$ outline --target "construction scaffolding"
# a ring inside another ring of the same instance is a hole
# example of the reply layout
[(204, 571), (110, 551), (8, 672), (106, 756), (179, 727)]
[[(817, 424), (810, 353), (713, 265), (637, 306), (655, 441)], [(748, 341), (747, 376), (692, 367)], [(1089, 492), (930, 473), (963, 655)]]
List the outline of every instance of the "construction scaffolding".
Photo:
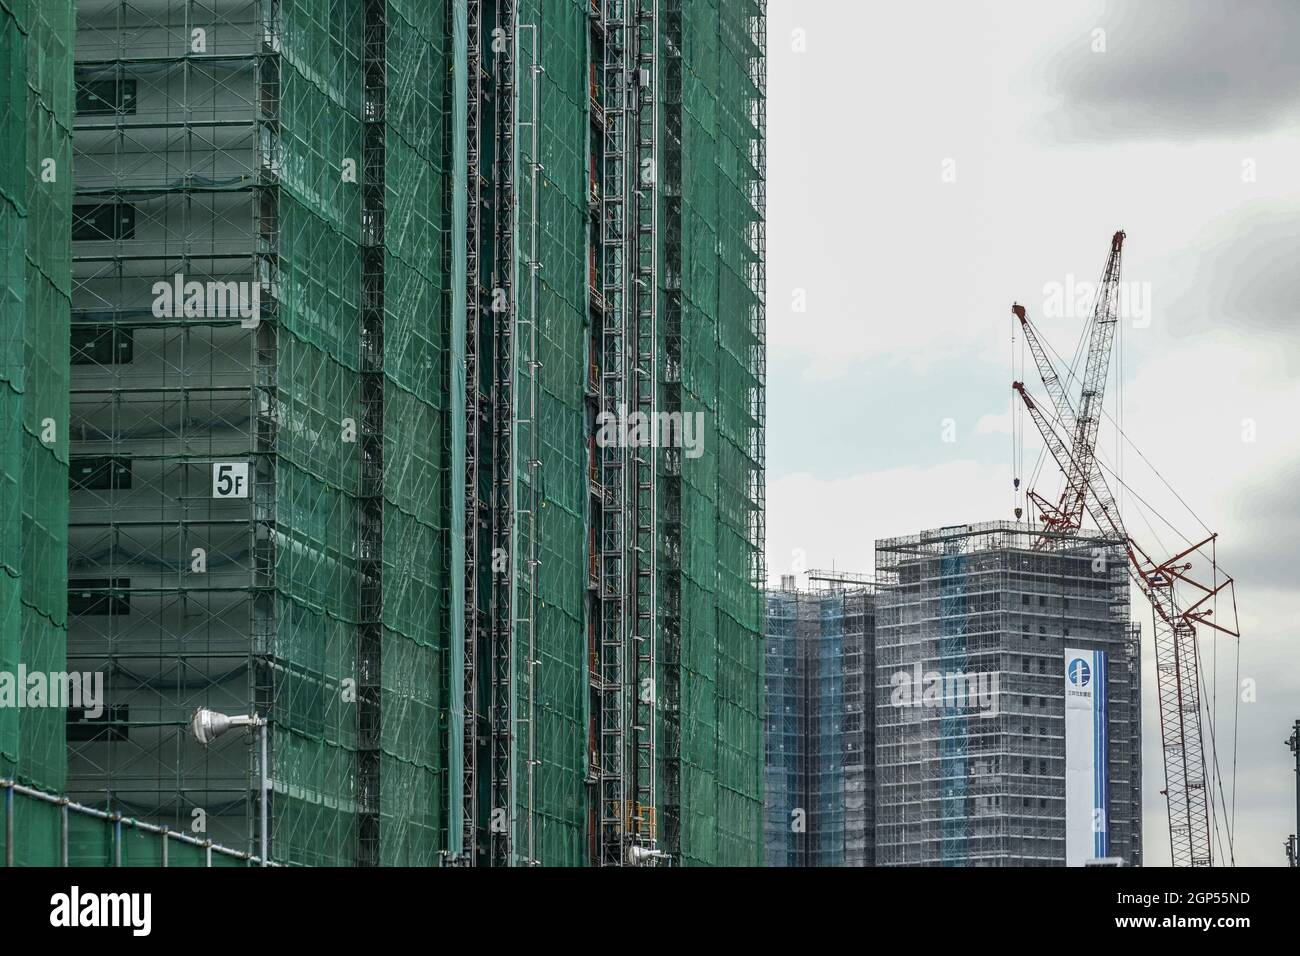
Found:
[[(469, 329), (467, 333), (465, 710), (461, 865), (758, 862), (759, 747), (763, 449), (762, 5), (698, 5), (698, 19), (687, 24), (681, 5), (646, 0), (468, 4)], [(699, 411), (709, 443), (698, 461), (672, 445), (598, 441), (602, 421)], [(691, 223), (712, 233), (695, 252), (683, 243)], [(697, 309), (698, 337), (684, 342), (683, 313)], [(684, 116), (707, 115), (684, 149)], [(724, 84), (716, 72), (719, 58), (741, 74)], [(575, 629), (588, 635), (585, 648), (571, 643)], [(682, 833), (687, 814), (699, 831)]]
[[(0, 672), (14, 676), (21, 670), (45, 673), (65, 671), (68, 442), (67, 420), (73, 95), (71, 76), (73, 21), (71, 0), (0, 0), (0, 194), (0, 245), (3, 249), (3, 274), (0, 278)], [(0, 776), (56, 791), (64, 786), (64, 710), (51, 707), (24, 709), (0, 705)]]
[(868, 706), (868, 689), (874, 685), (872, 658), (874, 590), (869, 584), (823, 581), (821, 591), (797, 591), (791, 581), (779, 591), (769, 591), (765, 667), (765, 863), (769, 866), (870, 866), (874, 856), (873, 807), (873, 712)]
[[(300, 0), (98, 0), (77, 4), (75, 64), (65, 56), (64, 153), (76, 153), (75, 193), (54, 233), (72, 240), (72, 267), (47, 271), (71, 305), (71, 376), (50, 360), (52, 392), (71, 404), (30, 419), (70, 420), (71, 469), (32, 483), (68, 514), (65, 580), (62, 511), (44, 522), (55, 548), (5, 546), (3, 664), (20, 660), (14, 602), (48, 612), (52, 637), (39, 644), (62, 655), (64, 594), (70, 667), (106, 673), (106, 713), (68, 718), (68, 795), (106, 818), (136, 818), (250, 855), (259, 838), (257, 753), (240, 733), (200, 746), (186, 729), (195, 707), (270, 719), (271, 860), (312, 865), (756, 864), (760, 861), (764, 415), (764, 4), (638, 0)], [(698, 443), (596, 445), (599, 412), (699, 419)], [(0, 712), (5, 772), (25, 781), (16, 721)], [(17, 597), (23, 562), (54, 555), (32, 586), (52, 588), (49, 602)], [(63, 786), (61, 736), (40, 733), (51, 749), (42, 785)], [(5, 181), (6, 222), (23, 218), (22, 189)], [(5, 476), (18, 474), (21, 438), (5, 431)], [(5, 43), (42, 36), (22, 11)], [(21, 379), (6, 366), (0, 395), (23, 396)]]
[[(77, 24), (77, 89), (69, 652), (74, 668), (107, 670), (110, 707), (102, 722), (69, 724), (69, 791), (94, 808), (140, 815), (188, 833), (201, 810), (207, 835), (231, 846), (255, 846), (256, 764), (250, 742), (234, 734), (202, 749), (184, 730), (195, 706), (271, 717), (274, 859), (309, 864), (434, 863), (443, 844), (445, 768), (444, 636), (449, 630), (450, 424), (459, 404), (450, 385), (451, 291), (444, 251), (452, 228), (450, 69), (457, 37), (450, 4), (199, 2), (80, 3)], [(212, 288), (238, 295), (239, 313)], [(175, 283), (175, 300), (159, 299)]]
[(843, 592), (843, 658), (844, 680), (843, 698), (844, 824), (844, 865), (850, 867), (875, 866), (875, 719), (872, 690), (875, 682), (874, 634), (875, 628), (875, 593), (873, 585), (868, 587), (846, 587)]
[[(1126, 556), (1123, 541), (1044, 530), (1041, 526), (997, 522), (953, 527), (876, 542), (877, 595), (875, 653), (877, 865), (1065, 865), (1065, 766), (1063, 653), (1066, 646), (1107, 652), (1107, 754), (1110, 851), (1132, 865), (1140, 861), (1140, 664), (1136, 630), (1128, 621), (1129, 597)], [(917, 675), (981, 674), (997, 680), (988, 707), (944, 698), (927, 707), (897, 695)], [(1034, 547), (1045, 535), (1053, 540), (1049, 550)]]
[[(680, 296), (680, 323), (668, 331), (680, 339), (680, 394), (683, 414), (702, 414), (707, 451), (698, 458), (681, 458), (680, 501), (666, 500), (663, 508), (682, 514), (679, 687), (671, 690), (680, 709), (679, 843), (668, 848), (685, 864), (759, 865), (762, 858), (762, 733), (764, 472), (765, 286), (765, 2), (681, 3), (681, 215), (671, 234), (680, 239), (680, 274), (664, 274), (667, 288)], [(679, 371), (668, 362), (669, 377)]]

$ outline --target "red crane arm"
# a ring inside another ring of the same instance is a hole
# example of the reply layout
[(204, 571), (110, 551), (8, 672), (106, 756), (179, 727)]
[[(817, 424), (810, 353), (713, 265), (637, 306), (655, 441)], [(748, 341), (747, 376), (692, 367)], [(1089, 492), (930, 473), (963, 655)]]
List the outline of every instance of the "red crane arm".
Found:
[[(1072, 434), (1068, 446), (1051, 420), (1029, 395), (1021, 381), (1012, 384), (1066, 480), (1059, 504), (1054, 507), (1032, 490), (1028, 494), (1039, 505), (1047, 532), (1034, 543), (1036, 549), (1049, 547), (1078, 532), (1085, 509), (1105, 535), (1125, 543), (1131, 580), (1152, 605), (1158, 691), (1172, 861), (1174, 865), (1209, 866), (1212, 862), (1211, 817), (1208, 811), (1209, 778), (1203, 749), (1197, 624), (1234, 637), (1239, 636), (1233, 578), (1221, 575), (1214, 557), (1212, 577), (1208, 585), (1194, 575), (1192, 557), (1217, 541), (1213, 534), (1158, 563), (1127, 534), (1116, 503), (1094, 454), (1111, 349), (1118, 321), (1120, 259), (1125, 233), (1115, 232), (1095, 304), (1077, 416), (1035, 330), (1021, 306), (1013, 305), (1062, 428)], [(1224, 624), (1212, 619), (1219, 595), (1231, 598), (1232, 621)]]

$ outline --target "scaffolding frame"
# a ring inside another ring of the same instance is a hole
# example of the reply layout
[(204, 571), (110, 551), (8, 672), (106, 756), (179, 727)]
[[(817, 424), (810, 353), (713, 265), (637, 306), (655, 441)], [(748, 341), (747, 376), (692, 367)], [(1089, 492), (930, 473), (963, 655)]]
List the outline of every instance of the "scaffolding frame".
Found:
[(853, 576), (829, 572), (809, 572), (827, 585), (817, 590), (771, 589), (766, 594), (767, 629), (765, 643), (765, 865), (788, 867), (871, 866), (874, 840), (870, 770), (875, 755), (872, 744), (874, 716), (868, 705), (874, 675), (871, 652), (874, 616), (874, 588)]
[[(266, 294), (273, 289), (278, 232), (273, 182), (279, 171), (279, 71), (275, 51), (253, 41), (282, 35), (271, 8), (228, 21), (232, 34), (248, 42), (245, 50), (206, 57), (178, 56), (160, 12), (117, 3), (88, 28), (78, 23), (77, 83), (110, 83), (119, 93), (95, 118), (78, 118), (76, 195), (89, 203), (134, 209), (134, 230), (161, 230), (168, 241), (164, 249), (140, 252), (121, 229), (74, 247), (74, 324), (98, 336), (110, 328), (113, 342), (130, 342), (137, 363), (157, 356), (169, 374), (195, 368), (206, 352), (248, 384), (187, 375), (161, 385), (111, 374), (122, 353), (73, 355), (84, 368), (72, 384), (72, 431), (82, 462), (109, 459), (116, 474), (97, 494), (73, 485), (69, 564), (79, 607), (110, 611), (105, 615), (78, 614), (70, 650), (77, 663), (107, 663), (111, 677), (152, 694), (168, 686), (177, 692), (181, 708), (197, 704), (228, 680), (242, 685), (242, 701), (263, 709), (271, 703), (275, 624), (270, 603), (253, 600), (250, 641), (246, 643), (218, 610), (228, 601), (250, 593), (250, 583), (232, 580), (241, 570), (258, 580), (268, 580), (275, 561), (274, 533), (239, 517), (179, 505), (203, 492), (203, 470), (222, 455), (220, 443), (208, 454), (168, 453), (168, 445), (190, 448), (201, 433), (203, 413), (262, 463), (261, 448), (273, 447), (276, 400), (274, 295), (269, 294), (251, 355), (221, 327), (239, 324), (205, 317), (156, 318), (131, 291), (153, 262), (168, 263), (157, 274), (251, 275)], [(131, 723), (111, 721), (108, 730), (128, 752), (122, 759), (111, 744), (104, 759), (91, 754), (102, 735), (68, 748), (82, 759), (69, 787), (109, 809), (128, 808), (184, 826), (183, 804), (195, 790), (176, 762), (172, 776), (173, 805), (148, 800), (165, 787), (162, 760), (152, 780), (127, 781), (126, 774), (152, 757), (149, 747), (134, 745)], [(151, 660), (168, 656), (120, 640), (121, 612), (142, 602), (158, 602), (160, 616), (188, 617), (200, 606), (210, 609), (205, 626), (182, 625), (175, 634), (188, 645), (168, 676), (146, 674)], [(236, 796), (253, 770), (251, 749), (236, 743), (205, 768), (205, 782), (226, 798), (205, 801), (211, 817), (235, 814), (232, 842), (252, 833), (252, 805)], [(142, 108), (122, 91), (151, 78), (176, 82), (199, 97), (207, 84), (213, 108), (189, 112), (183, 120)], [(141, 157), (160, 147), (184, 149), (187, 158), (204, 155), (237, 157), (249, 150), (244, 172), (226, 176), (158, 176)], [(204, 239), (201, 229), (238, 224), (242, 210), (230, 198), (242, 196), (256, 209), (257, 242)], [(259, 466), (251, 478), (259, 526), (275, 529), (274, 478)], [(185, 588), (186, 543), (202, 545), (212, 557), (209, 588)], [(178, 348), (149, 349), (147, 337), (165, 335), (175, 329)], [(123, 500), (127, 480), (137, 501), (156, 493), (162, 505), (156, 509)], [(129, 24), (137, 33), (130, 46), (117, 39)], [(133, 441), (158, 451), (119, 452)], [(187, 3), (183, 23), (187, 39), (194, 23)], [(179, 223), (174, 223), (170, 197), (179, 197)], [(101, 655), (87, 646), (103, 640), (108, 650)]]
[(493, 162), (493, 213), (495, 252), (492, 271), (495, 363), (493, 385), (493, 502), (491, 512), (494, 557), (503, 555), (506, 572), (494, 575), (489, 721), (491, 799), (489, 836), (490, 860), (494, 866), (510, 866), (516, 861), (515, 742), (516, 700), (515, 661), (515, 615), (517, 559), (517, 528), (516, 431), (517, 407), (516, 330), (518, 311), (516, 274), (518, 210), (516, 187), (517, 39), (518, 15), (516, 0), (502, 0), (497, 12), (501, 43), (493, 60), (495, 135)]
[[(628, 511), (628, 449), (622, 440), (601, 446), (600, 561), (600, 661), (598, 678), (599, 722), (597, 744), (599, 775), (599, 865), (622, 865), (626, 859), (627, 808), (626, 739), (628, 675), (625, 666), (629, 628), (626, 604), (628, 587), (626, 524)], [(602, 0), (600, 24), (604, 42), (600, 89), (603, 140), (600, 155), (600, 274), (602, 307), (599, 409), (606, 421), (621, 421), (627, 409), (627, 261), (628, 255), (627, 218), (629, 104), (627, 100), (629, 25), (626, 19), (626, 0)]]
[[(658, 480), (660, 445), (657, 435), (649, 443), (629, 450), (631, 468), (628, 525), (632, 530), (629, 559), (632, 571), (628, 604), (632, 608), (630, 656), (634, 662), (631, 693), (631, 772), (630, 843), (652, 853), (644, 858), (653, 863), (657, 847), (658, 629)], [(658, 315), (659, 307), (659, 94), (659, 52), (660, 20), (657, 0), (637, 0), (635, 27), (635, 183), (629, 228), (634, 236), (631, 257), (636, 266), (629, 294), (629, 315), (636, 325), (630, 337), (633, 397), (636, 410), (649, 422), (657, 422), (660, 370)]]
[[(77, 189), (83, 203), (121, 211), (122, 229), (77, 241), (74, 309), (89, 346), (74, 361), (74, 442), (92, 482), (114, 474), (105, 487), (75, 487), (70, 560), (77, 606), (75, 659), (108, 664), (114, 687), (138, 708), (73, 745), (72, 792), (107, 810), (137, 812), (179, 829), (202, 807), (221, 842), (253, 841), (256, 758), (247, 742), (231, 737), (202, 752), (185, 737), (183, 714), (198, 705), (266, 713), (272, 722), (273, 841), (275, 858), (291, 863), (431, 863), (446, 836), (443, 748), (435, 745), (444, 632), (456, 613), (445, 528), (448, 418), (443, 404), (451, 347), (441, 320), (451, 305), (442, 286), (452, 156), (446, 145), (453, 16), (445, 4), (427, 21), (393, 0), (334, 5), (329, 15), (272, 0), (149, 0), (84, 7), (78, 40), (77, 83), (107, 98), (77, 121)], [(148, 282), (175, 273), (198, 280), (247, 281), (260, 295), (260, 315), (250, 328), (230, 314), (153, 315)], [(252, 494), (244, 500), (217, 501), (207, 478), (214, 462), (247, 462)], [(92, 347), (103, 329), (121, 349), (110, 355)], [(202, 579), (189, 565), (198, 547), (207, 561)]]
[(485, 408), (481, 384), (480, 345), (484, 304), (480, 254), (483, 181), (481, 168), (483, 87), (482, 38), (483, 0), (466, 0), (467, 39), (466, 50), (467, 103), (466, 108), (466, 291), (465, 364), (466, 370), (464, 495), (465, 499), (464, 612), (462, 699), (464, 718), (462, 733), (462, 787), (461, 857), (455, 862), (473, 867), (479, 856), (479, 790), (478, 761), (481, 726), (478, 661), (480, 647), (486, 639), (480, 596), (480, 537), (486, 522), (480, 484), (480, 423), (490, 415), (490, 406)]
[[(49, 0), (39, 3), (6, 1), (0, 4), (0, 81), (5, 91), (0, 116), (0, 611), (0, 671), (15, 672), (24, 664), (31, 671), (64, 672), (67, 668), (68, 430), (72, 200), (74, 8), (73, 0)], [(0, 707), (0, 777), (49, 790), (61, 790), (66, 782), (65, 711), (54, 708), (18, 709)]]
[[(165, 499), (132, 502), (125, 488), (78, 488), (77, 588), (96, 632), (108, 634), (117, 679), (159, 699), (161, 746), (116, 719), (106, 732), (129, 734), (100, 763), (83, 747), (78, 782), (95, 799), (120, 803), (132, 764), (147, 811), (176, 827), (195, 800), (220, 812), (225, 843), (252, 842), (255, 753), (234, 737), (193, 758), (173, 710), (200, 704), (268, 713), (272, 724), (275, 857), (289, 863), (424, 862), (436, 845), (450, 864), (757, 862), (761, 795), (761, 643), (763, 392), (763, 4), (685, 6), (648, 0), (446, 2), (427, 19), (397, 0), (331, 3), (328, 14), (275, 0), (146, 0), (97, 6), (102, 43), (78, 75), (115, 91), (116, 115), (83, 117), (77, 184), (87, 205), (135, 205), (140, 233), (79, 242), (79, 323), (165, 366), (168, 382), (136, 382), (101, 354), (77, 387), (79, 465)], [(157, 321), (129, 287), (147, 272), (251, 281), (263, 304), (255, 330), (210, 314)], [(709, 429), (709, 456), (696, 464), (658, 443), (595, 449), (591, 409), (615, 415), (702, 414)], [(232, 457), (251, 465), (250, 500), (210, 504), (208, 468)], [(587, 564), (588, 659), (566, 637), (585, 622), (570, 564)], [(189, 545), (204, 545), (214, 559), (201, 588), (186, 576)], [(172, 617), (128, 647), (150, 601)], [(583, 191), (575, 173), (591, 175), (590, 220), (574, 222)], [(574, 84), (576, 63), (592, 73), (590, 99)], [(577, 435), (590, 443), (587, 469), (571, 453)], [(358, 178), (339, 181), (339, 159), (356, 159)], [(465, 264), (465, 290), (437, 275)], [(208, 53), (186, 46), (208, 22)], [(590, 395), (569, 391), (580, 362)], [(467, 311), (462, 343), (454, 315)], [(448, 575), (464, 559), (464, 583)]]
[[(1109, 827), (1115, 854), (1133, 861), (1140, 852), (1140, 800), (1132, 782), (1133, 748), (1140, 745), (1140, 688), (1133, 685), (1140, 674), (1128, 616), (1129, 592), (1124, 542), (1104, 537), (1049, 531), (1050, 548), (1037, 546), (1045, 531), (1038, 525), (992, 522), (944, 528), (876, 542), (877, 608), (875, 651), (877, 865), (1064, 865), (1064, 710), (1061, 665), (1063, 647), (1074, 646), (1108, 651), (1108, 765), (1112, 768)], [(914, 668), (943, 672), (998, 672), (998, 701), (992, 716), (948, 703), (915, 709), (895, 704), (893, 678)]]
[(519, 23), (514, 41), (518, 55), (520, 36), (529, 36), (527, 65), (520, 72), (528, 81), (527, 109), (517, 126), (527, 134), (527, 149), (519, 161), (527, 170), (526, 201), (520, 203), (521, 219), (526, 208), (528, 217), (519, 230), (527, 237), (527, 247), (520, 252), (527, 271), (527, 295), (520, 310), (521, 374), (525, 377), (526, 414), (515, 423), (524, 438), (516, 437), (516, 445), (527, 444), (526, 471), (522, 477), (526, 484), (527, 507), (518, 510), (519, 538), (523, 541), (525, 594), (517, 626), (522, 630), (525, 655), (519, 670), (523, 714), (516, 722), (524, 725), (522, 737), (526, 744), (523, 756), (525, 783), (523, 853), (519, 861), (528, 866), (538, 865), (537, 844), (536, 746), (537, 742), (537, 669), (540, 665), (537, 647), (539, 575), (540, 506), (539, 487), (545, 481), (539, 443), (539, 374), (542, 366), (538, 349), (538, 273), (542, 266), (539, 256), (539, 175), (544, 168), (540, 160), (540, 76), (544, 71), (539, 59), (538, 25)]
[(362, 68), (365, 80), (365, 100), (363, 104), (361, 274), (361, 413), (358, 448), (361, 458), (359, 525), (359, 620), (357, 655), (359, 673), (357, 703), (358, 741), (358, 865), (375, 866), (379, 861), (381, 791), (380, 752), (382, 748), (382, 653), (384, 520), (383, 515), (384, 443), (384, 275), (385, 73), (387, 30), (383, 0), (365, 0)]
[[(680, 850), (682, 728), (681, 724), (682, 556), (682, 450), (668, 447), (661, 454), (657, 508), (660, 530), (657, 577), (660, 582), (657, 607), (658, 631), (656, 693), (663, 740), (659, 753), (656, 835), (671, 856)], [(656, 176), (660, 177), (662, 254), (661, 309), (662, 360), (659, 366), (659, 403), (669, 417), (682, 414), (682, 114), (683, 34), (681, 0), (665, 0), (662, 8), (658, 81), (663, 125)]]

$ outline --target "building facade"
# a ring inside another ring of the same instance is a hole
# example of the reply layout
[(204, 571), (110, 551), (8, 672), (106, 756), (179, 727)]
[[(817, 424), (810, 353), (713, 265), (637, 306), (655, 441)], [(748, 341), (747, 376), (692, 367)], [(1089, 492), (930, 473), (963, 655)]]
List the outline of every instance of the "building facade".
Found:
[(811, 591), (797, 590), (792, 579), (767, 594), (765, 759), (766, 779), (764, 837), (766, 866), (871, 866), (874, 859), (874, 830), (873, 651), (874, 595), (867, 585)]
[(3, 274), (0, 278), (0, 672), (6, 676), (6, 693), (0, 696), (0, 777), (55, 791), (64, 786), (63, 710), (51, 707), (21, 708), (13, 693), (24, 693), (17, 679), (23, 673), (45, 675), (65, 671), (68, 436), (69, 233), (71, 216), (73, 95), (71, 74), (73, 9), (70, 0), (31, 3), (0, 1), (0, 152), (0, 247), (3, 251)]
[[(876, 542), (877, 605), (875, 698), (877, 777), (876, 853), (878, 865), (1066, 865), (1067, 830), (1085, 835), (1097, 857), (1121, 857), (1128, 866), (1141, 863), (1139, 632), (1128, 620), (1129, 592), (1124, 543), (1087, 537), (1045, 538), (1033, 526), (998, 522), (954, 527)], [(1087, 682), (1090, 675), (1068, 668), (1073, 652), (1096, 652), (1105, 674), (1091, 674), (1091, 688), (1105, 688), (1086, 746), (1067, 734), (1067, 680)], [(1078, 767), (1104, 752), (1096, 767), (1097, 802), (1082, 810), (1066, 796)]]
[(85, 0), (77, 5), (68, 558), (68, 657), (75, 668), (107, 673), (108, 710), (96, 720), (74, 715), (68, 727), (68, 793), (81, 802), (140, 816), (241, 849), (257, 846), (259, 765), (253, 739), (237, 732), (200, 747), (187, 728), (195, 707), (270, 717), (271, 856), (282, 863), (431, 865), (740, 864), (760, 862), (764, 364), (764, 4), (600, 0), (292, 3)]

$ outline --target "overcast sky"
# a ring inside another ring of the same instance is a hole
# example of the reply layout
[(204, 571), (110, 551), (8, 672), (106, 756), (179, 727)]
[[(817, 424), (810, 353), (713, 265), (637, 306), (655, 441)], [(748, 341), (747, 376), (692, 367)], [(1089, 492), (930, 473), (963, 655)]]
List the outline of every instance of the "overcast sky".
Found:
[[(1018, 469), (1011, 447), (1012, 300), (1024, 303), (1055, 350), (1072, 356), (1083, 319), (1048, 315), (1050, 287), (1098, 280), (1114, 230), (1125, 229), (1123, 281), (1151, 305), (1122, 323), (1109, 395), (1123, 394), (1123, 429), (1154, 468), (1129, 449), (1121, 471), (1132, 492), (1122, 503), (1129, 532), (1156, 553), (1207, 527), (1219, 534), (1219, 561), (1238, 580), (1240, 679), (1254, 682), (1254, 701), (1239, 704), (1236, 785), (1236, 857), (1238, 864), (1283, 865), (1283, 839), (1296, 828), (1292, 759), (1283, 742), (1300, 711), (1300, 636), (1297, 632), (1300, 448), (1295, 421), (1300, 400), (1300, 4), (1294, 0), (1130, 0), (1126, 2), (771, 0), (769, 5), (768, 218), (768, 560), (770, 577), (817, 566), (870, 572), (874, 540), (952, 524), (1012, 518), (1014, 475), (1028, 480), (1038, 443), (1026, 441), (1026, 463)], [(1145, 628), (1145, 851), (1150, 865), (1169, 860), (1149, 608), (1134, 594), (1134, 615)], [(1206, 637), (1201, 651), (1214, 677), (1224, 787), (1230, 789), (1237, 642)], [(1114, 430), (1105, 422), (1099, 444), (1111, 466), (1121, 467)], [(1037, 487), (1054, 498), (1059, 478), (1048, 467)], [(1025, 381), (1044, 395), (1031, 363)]]

